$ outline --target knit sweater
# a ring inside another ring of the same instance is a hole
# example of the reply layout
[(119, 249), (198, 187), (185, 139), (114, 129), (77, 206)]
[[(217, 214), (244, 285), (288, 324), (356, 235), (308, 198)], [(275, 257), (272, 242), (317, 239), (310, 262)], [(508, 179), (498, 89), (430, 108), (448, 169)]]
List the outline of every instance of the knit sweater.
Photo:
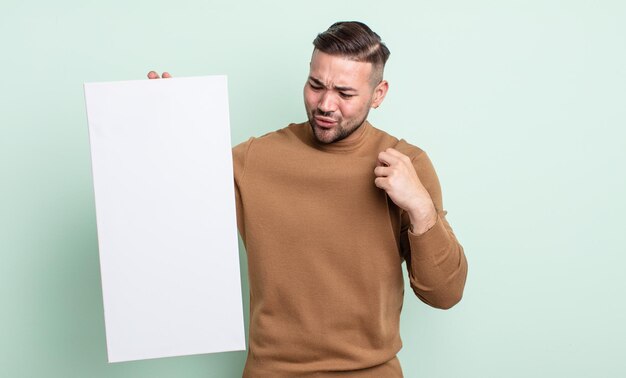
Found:
[[(402, 345), (399, 332), (399, 323), (404, 293), (402, 264), (405, 260), (411, 287), (418, 298), (435, 308), (449, 308), (460, 300), (466, 279), (467, 264), (462, 248), (445, 218), (439, 181), (428, 157), (422, 150), (375, 128), (367, 122), (354, 132), (356, 137), (329, 144), (317, 142), (308, 123), (292, 124), (285, 128), (245, 142), (233, 148), (238, 227), (247, 252), (250, 295), (249, 351), (243, 377), (403, 377), (396, 355)], [(408, 215), (396, 206), (374, 183), (377, 154), (390, 146), (409, 156), (421, 181), (431, 196), (439, 217), (432, 228), (419, 236), (410, 232)]]

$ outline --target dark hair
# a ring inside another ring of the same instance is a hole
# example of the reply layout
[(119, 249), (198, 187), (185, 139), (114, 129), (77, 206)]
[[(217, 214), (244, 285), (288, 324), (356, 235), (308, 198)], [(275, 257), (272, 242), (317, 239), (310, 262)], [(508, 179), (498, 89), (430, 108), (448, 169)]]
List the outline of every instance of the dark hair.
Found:
[(330, 55), (339, 55), (355, 61), (371, 63), (378, 68), (383, 68), (390, 54), (389, 50), (381, 40), (380, 36), (371, 30), (368, 26), (360, 22), (353, 21), (349, 22), (338, 22), (330, 26), (325, 32), (318, 34), (313, 43), (316, 49)]

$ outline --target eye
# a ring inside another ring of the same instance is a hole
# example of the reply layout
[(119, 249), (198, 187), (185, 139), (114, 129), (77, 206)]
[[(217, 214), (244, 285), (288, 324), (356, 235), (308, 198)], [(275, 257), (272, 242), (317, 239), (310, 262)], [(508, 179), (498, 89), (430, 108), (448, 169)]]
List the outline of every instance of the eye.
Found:
[(311, 82), (309, 82), (309, 85), (313, 90), (318, 91), (316, 90), (321, 90), (322, 88), (322, 86), (320, 86)]
[(345, 93), (343, 92), (339, 92), (339, 94), (342, 98), (347, 99), (354, 97), (354, 95)]

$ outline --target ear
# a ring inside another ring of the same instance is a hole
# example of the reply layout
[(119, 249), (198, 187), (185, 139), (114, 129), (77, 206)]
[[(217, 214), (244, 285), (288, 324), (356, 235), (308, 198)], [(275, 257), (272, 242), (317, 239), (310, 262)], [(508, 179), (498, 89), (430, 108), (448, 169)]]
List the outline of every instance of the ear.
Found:
[(387, 93), (389, 86), (388, 82), (385, 80), (383, 80), (375, 87), (371, 106), (373, 108), (377, 108), (383, 101)]

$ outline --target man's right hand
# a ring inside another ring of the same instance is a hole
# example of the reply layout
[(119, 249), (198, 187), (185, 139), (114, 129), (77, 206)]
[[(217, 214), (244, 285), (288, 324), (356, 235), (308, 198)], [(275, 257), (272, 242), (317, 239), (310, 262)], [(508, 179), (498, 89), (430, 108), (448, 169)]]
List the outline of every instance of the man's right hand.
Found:
[(147, 75), (148, 78), (151, 79), (160, 79), (161, 77), (164, 78), (171, 78), (171, 75), (167, 72), (163, 72), (161, 76), (155, 71), (150, 71)]

